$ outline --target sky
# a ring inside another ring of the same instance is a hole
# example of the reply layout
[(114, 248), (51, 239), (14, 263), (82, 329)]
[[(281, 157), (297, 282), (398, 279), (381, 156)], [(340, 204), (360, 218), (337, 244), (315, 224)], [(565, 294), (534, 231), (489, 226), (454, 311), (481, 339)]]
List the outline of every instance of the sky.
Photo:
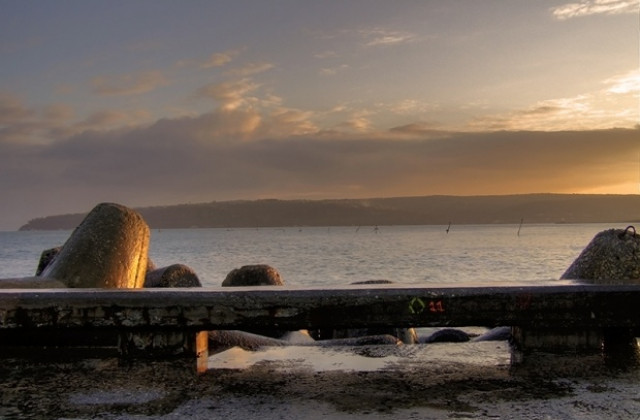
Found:
[(115, 202), (132, 207), (261, 198), (304, 199), (541, 193), (640, 194), (640, 0), (322, 0), (185, 0), (36, 1), (0, 0), (0, 230), (15, 230), (30, 219), (56, 214), (87, 212), (99, 202)]

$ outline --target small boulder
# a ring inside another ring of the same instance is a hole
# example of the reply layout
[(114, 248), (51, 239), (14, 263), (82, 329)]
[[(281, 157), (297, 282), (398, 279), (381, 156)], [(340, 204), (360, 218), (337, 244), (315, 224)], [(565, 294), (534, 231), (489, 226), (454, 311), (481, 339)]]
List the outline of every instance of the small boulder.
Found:
[(53, 260), (59, 253), (62, 247), (58, 246), (58, 247), (51, 248), (43, 251), (41, 254), (38, 266), (35, 275), (40, 276), (44, 270)]
[(223, 287), (234, 286), (267, 286), (272, 285), (281, 286), (285, 284), (278, 271), (274, 268), (265, 264), (259, 264), (257, 265), (246, 265), (229, 272), (222, 284)]
[(263, 347), (278, 347), (288, 345), (285, 341), (248, 332), (236, 330), (217, 330), (208, 332), (209, 347), (212, 354), (226, 350), (233, 347), (239, 347), (245, 350), (255, 351)]
[(145, 288), (156, 287), (201, 287), (202, 285), (196, 273), (188, 266), (181, 264), (174, 264), (169, 266), (156, 269), (152, 271), (147, 271), (144, 286)]
[(454, 343), (466, 342), (470, 341), (469, 335), (464, 331), (452, 328), (445, 328), (435, 332), (428, 336), (423, 339), (420, 339), (420, 343), (441, 343), (445, 342)]

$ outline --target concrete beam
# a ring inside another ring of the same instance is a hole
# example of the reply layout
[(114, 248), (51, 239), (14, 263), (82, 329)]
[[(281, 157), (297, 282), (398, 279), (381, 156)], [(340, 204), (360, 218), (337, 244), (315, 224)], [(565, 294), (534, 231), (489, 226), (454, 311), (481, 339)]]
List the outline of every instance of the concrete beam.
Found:
[(244, 288), (144, 289), (133, 290), (101, 289), (0, 290), (0, 330), (23, 329), (99, 329), (152, 331), (169, 330), (196, 331), (222, 329), (273, 328), (294, 330), (302, 328), (417, 327), (452, 326), (492, 326), (505, 325), (543, 329), (625, 327), (634, 328), (640, 324), (640, 285), (574, 285), (562, 284), (551, 286), (467, 287), (357, 286), (326, 289), (275, 287)]

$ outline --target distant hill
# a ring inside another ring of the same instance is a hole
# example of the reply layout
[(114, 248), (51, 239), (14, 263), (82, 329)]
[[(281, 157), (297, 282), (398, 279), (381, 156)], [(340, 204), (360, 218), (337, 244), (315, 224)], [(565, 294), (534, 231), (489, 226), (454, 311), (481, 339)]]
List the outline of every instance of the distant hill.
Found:
[[(436, 196), (330, 200), (282, 200), (270, 199), (250, 201), (232, 201), (137, 208), (151, 228), (204, 228), (237, 227), (400, 225), (452, 224), (515, 224), (524, 219), (525, 223), (576, 223), (609, 222), (629, 223), (640, 221), (640, 195), (527, 194), (523, 195), (479, 196)], [(33, 219), (23, 226), (19, 230), (49, 230), (72, 229), (81, 222), (86, 214), (66, 214)]]

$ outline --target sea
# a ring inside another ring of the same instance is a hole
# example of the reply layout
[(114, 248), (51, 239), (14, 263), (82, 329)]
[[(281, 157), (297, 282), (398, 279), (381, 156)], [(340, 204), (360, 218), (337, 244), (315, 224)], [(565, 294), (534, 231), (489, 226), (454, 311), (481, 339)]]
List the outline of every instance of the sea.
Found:
[[(156, 266), (162, 267), (178, 263), (191, 267), (205, 286), (219, 286), (230, 271), (245, 265), (267, 264), (277, 269), (286, 284), (291, 286), (328, 287), (369, 280), (389, 280), (395, 283), (423, 285), (453, 284), (460, 285), (479, 283), (492, 285), (523, 284), (533, 285), (559, 278), (598, 232), (613, 228), (626, 228), (625, 224), (616, 223), (584, 224), (525, 224), (519, 225), (458, 225), (311, 227), (185, 229), (151, 229), (149, 257)], [(43, 250), (64, 244), (72, 231), (16, 231), (0, 233), (0, 278), (26, 277), (34, 275)]]

